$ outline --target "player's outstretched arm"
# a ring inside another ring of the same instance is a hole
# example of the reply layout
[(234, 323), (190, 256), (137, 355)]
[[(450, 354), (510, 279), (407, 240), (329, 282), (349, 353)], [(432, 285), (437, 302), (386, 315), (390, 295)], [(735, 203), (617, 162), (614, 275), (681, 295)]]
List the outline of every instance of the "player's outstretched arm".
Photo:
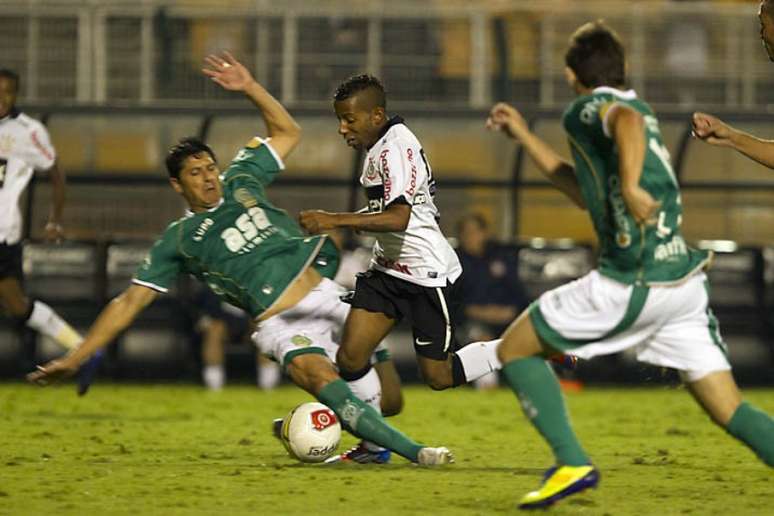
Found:
[(411, 214), (411, 206), (403, 203), (392, 203), (383, 212), (367, 213), (332, 213), (321, 210), (306, 210), (299, 213), (299, 223), (304, 230), (311, 234), (316, 234), (338, 228), (348, 228), (356, 231), (377, 232), (400, 232), (406, 230)]
[(221, 56), (211, 55), (204, 59), (208, 67), (203, 68), (202, 72), (225, 89), (232, 91), (241, 91), (259, 108), (267, 126), (268, 134), (272, 139), (271, 146), (283, 160), (300, 141), (301, 129), (294, 119), (281, 104), (261, 85), (256, 81), (248, 70), (228, 52), (224, 52)]
[(67, 377), (75, 373), (83, 362), (87, 360), (92, 354), (106, 345), (130, 325), (141, 311), (157, 297), (157, 292), (149, 288), (138, 285), (132, 285), (121, 294), (112, 300), (102, 311), (93, 324), (81, 345), (60, 359), (54, 360), (42, 366), (38, 366), (37, 370), (27, 375), (28, 381), (42, 385), (46, 385), (51, 382)]
[(656, 224), (655, 216), (661, 205), (649, 193), (639, 185), (644, 165), (646, 151), (644, 133), (644, 120), (641, 114), (627, 107), (620, 106), (608, 114), (609, 125), (619, 152), (619, 173), (621, 181), (621, 191), (624, 201), (635, 220), (639, 223)]
[(774, 141), (761, 139), (732, 127), (714, 116), (696, 111), (692, 118), (693, 136), (712, 145), (732, 148), (759, 163), (770, 168), (774, 168)]
[(558, 189), (567, 195), (580, 209), (585, 209), (585, 205), (574, 169), (573, 165), (563, 158), (548, 144), (531, 132), (525, 119), (514, 107), (504, 103), (497, 103), (491, 110), (485, 126), (489, 129), (502, 132), (512, 139), (520, 143), (541, 171), (551, 182)]

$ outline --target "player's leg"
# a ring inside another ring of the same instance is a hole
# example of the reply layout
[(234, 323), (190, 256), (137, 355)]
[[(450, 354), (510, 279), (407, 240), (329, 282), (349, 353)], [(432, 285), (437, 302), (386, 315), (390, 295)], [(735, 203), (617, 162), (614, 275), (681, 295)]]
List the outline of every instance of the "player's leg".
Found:
[(225, 383), (224, 352), (224, 347), (229, 335), (228, 326), (225, 320), (206, 316), (201, 324), (202, 330), (202, 360), (203, 364), (202, 371), (202, 377), (206, 387), (211, 390), (218, 390), (222, 389)]
[(50, 338), (66, 349), (72, 349), (78, 346), (82, 340), (82, 336), (46, 304), (38, 300), (30, 302), (24, 293), (19, 280), (15, 277), (8, 276), (0, 279), (0, 304), (8, 314), (28, 327)]
[(342, 339), (336, 355), (336, 362), (342, 378), (348, 381), (354, 381), (366, 375), (371, 368), (370, 359), (379, 343), (386, 337), (395, 325), (396, 320), (380, 312), (375, 312), (353, 307), (349, 312), (344, 327)]
[(257, 383), (258, 387), (263, 390), (269, 390), (273, 389), (279, 385), (281, 378), (281, 369), (277, 363), (258, 352), (256, 355)]
[(392, 450), (413, 462), (424, 464), (438, 464), (451, 462), (452, 458), (448, 450), (439, 448), (430, 448), (420, 445), (390, 426), (376, 410), (356, 397), (343, 380), (339, 377), (333, 364), (325, 355), (312, 352), (293, 355), (288, 362), (286, 369), (294, 383), (311, 393), (335, 412), (346, 429), (354, 434)]
[(722, 427), (730, 434), (745, 444), (767, 465), (774, 467), (774, 418), (743, 400), (732, 375), (731, 371), (715, 371), (698, 379), (687, 383), (690, 392), (715, 423)]
[(377, 374), (381, 385), (381, 399), (380, 406), (382, 415), (386, 417), (397, 415), (402, 411), (404, 403), (401, 387), (401, 381), (396, 369), (394, 363), (391, 359), (381, 360), (377, 360), (373, 367)]

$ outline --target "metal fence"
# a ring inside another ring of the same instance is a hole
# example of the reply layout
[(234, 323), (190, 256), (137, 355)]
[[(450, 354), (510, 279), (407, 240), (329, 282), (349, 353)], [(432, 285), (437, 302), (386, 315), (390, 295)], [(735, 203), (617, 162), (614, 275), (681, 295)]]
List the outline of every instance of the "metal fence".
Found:
[(391, 102), (410, 107), (486, 107), (493, 99), (506, 98), (551, 108), (563, 104), (571, 94), (563, 83), (563, 54), (568, 35), (582, 22), (604, 17), (620, 33), (628, 50), (631, 84), (652, 103), (750, 108), (772, 102), (774, 76), (757, 40), (756, 3), (615, 1), (427, 0), (274, 1), (262, 0), (5, 0), (0, 3), (0, 64), (19, 70), (23, 77), (23, 101), (114, 104), (178, 104), (225, 101), (229, 98), (202, 77), (199, 70), (204, 54), (230, 48), (256, 72), (257, 77), (288, 106), (317, 106), (327, 103), (335, 84), (352, 73), (367, 71), (381, 76), (389, 88)]

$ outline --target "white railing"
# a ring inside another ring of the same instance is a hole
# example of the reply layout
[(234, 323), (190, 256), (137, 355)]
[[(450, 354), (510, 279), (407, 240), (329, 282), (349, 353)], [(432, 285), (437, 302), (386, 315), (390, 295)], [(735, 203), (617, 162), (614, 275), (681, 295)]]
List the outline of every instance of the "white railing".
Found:
[(570, 97), (562, 83), (563, 51), (570, 32), (581, 22), (603, 17), (621, 33), (627, 47), (632, 85), (653, 102), (664, 104), (699, 104), (743, 109), (774, 102), (768, 95), (774, 75), (757, 40), (756, 5), (706, 2), (551, 1), (365, 0), (340, 1), (198, 0), (3, 0), (0, 4), (0, 65), (15, 68), (22, 74), (24, 100), (40, 102), (115, 104), (185, 104), (228, 100), (197, 73), (196, 66), (205, 51), (231, 46), (250, 64), (260, 79), (291, 106), (327, 106), (331, 87), (351, 73), (366, 71), (382, 76), (392, 93), (391, 101), (407, 106), (483, 108), (496, 98), (507, 95), (547, 107), (559, 106)]

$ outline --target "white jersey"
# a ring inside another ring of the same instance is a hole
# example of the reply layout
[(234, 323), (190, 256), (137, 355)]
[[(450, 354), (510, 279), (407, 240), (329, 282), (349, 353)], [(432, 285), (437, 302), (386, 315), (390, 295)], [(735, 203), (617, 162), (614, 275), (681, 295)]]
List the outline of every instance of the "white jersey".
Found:
[(412, 283), (430, 287), (446, 286), (447, 282), (454, 282), (461, 274), (462, 268), (455, 252), (438, 227), (439, 213), (433, 199), (435, 185), (431, 172), (420, 143), (399, 117), (392, 117), (380, 138), (367, 152), (360, 181), (366, 190), (369, 212), (381, 212), (394, 202), (411, 205), (411, 213), (407, 228), (403, 232), (371, 233), (376, 239), (373, 250), (372, 268)]
[(55, 161), (55, 152), (46, 129), (40, 122), (22, 113), (15, 112), (0, 120), (0, 243), (15, 244), (21, 239), (22, 225), (22, 218), (19, 206), (19, 198), (29, 182), (35, 170), (46, 170), (52, 167)]

